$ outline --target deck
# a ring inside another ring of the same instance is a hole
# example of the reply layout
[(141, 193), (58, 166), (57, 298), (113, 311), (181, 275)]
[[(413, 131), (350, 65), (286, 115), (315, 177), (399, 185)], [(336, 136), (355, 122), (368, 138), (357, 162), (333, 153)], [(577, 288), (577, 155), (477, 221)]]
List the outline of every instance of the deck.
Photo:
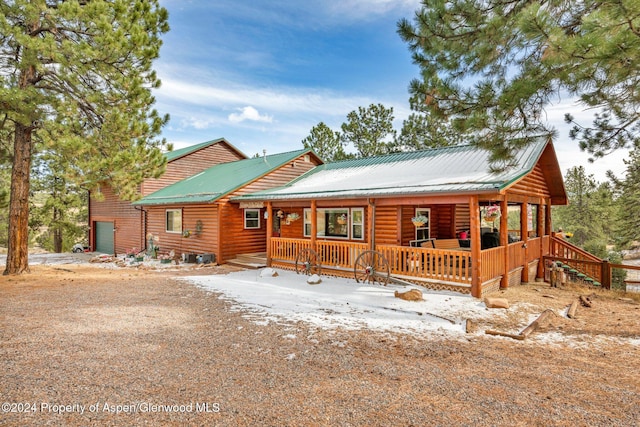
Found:
[[(472, 293), (473, 271), (474, 262), (470, 251), (466, 248), (450, 249), (439, 249), (391, 245), (376, 245), (374, 249), (384, 255), (390, 267), (390, 274), (394, 277), (432, 289), (443, 290), (450, 290), (467, 294)], [(531, 269), (531, 264), (535, 264), (532, 271), (535, 277), (538, 262), (541, 258), (542, 242), (546, 238), (530, 239), (525, 246), (520, 242), (504, 247), (498, 247), (480, 251), (477, 272), (482, 294), (493, 292), (498, 290), (505, 274), (510, 275), (512, 271), (517, 277), (519, 283), (520, 273), (524, 268)], [(318, 256), (324, 274), (329, 274), (345, 277), (354, 277), (354, 265), (359, 255), (371, 248), (365, 243), (316, 240), (314, 249)], [(308, 239), (272, 238), (269, 252), (272, 266), (291, 269), (295, 268), (296, 257), (301, 250), (312, 247), (312, 242)]]

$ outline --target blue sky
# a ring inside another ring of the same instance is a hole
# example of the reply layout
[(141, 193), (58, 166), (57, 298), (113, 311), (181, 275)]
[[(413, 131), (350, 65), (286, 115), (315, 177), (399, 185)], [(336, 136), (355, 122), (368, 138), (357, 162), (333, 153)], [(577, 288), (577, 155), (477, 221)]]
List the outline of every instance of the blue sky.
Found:
[[(320, 121), (337, 131), (349, 112), (376, 103), (394, 108), (394, 126), (399, 132), (403, 120), (410, 114), (408, 87), (410, 81), (419, 76), (419, 68), (413, 64), (407, 47), (396, 33), (396, 22), (403, 17), (411, 19), (420, 4), (420, 0), (306, 0), (218, 0), (212, 1), (160, 0), (161, 5), (168, 9), (171, 31), (164, 35), (160, 59), (154, 64), (163, 86), (155, 92), (159, 112), (170, 114), (171, 118), (162, 135), (178, 148), (222, 137), (250, 156), (265, 150), (270, 154), (302, 148), (302, 141)], [(613, 169), (619, 176), (624, 172), (623, 152), (588, 165), (588, 155), (580, 152), (577, 143), (568, 139), (568, 130), (561, 121), (568, 110), (578, 118), (591, 116), (565, 100), (547, 110), (549, 121), (560, 130), (555, 144), (563, 174), (571, 166), (584, 165), (587, 172), (602, 181), (606, 170)]]

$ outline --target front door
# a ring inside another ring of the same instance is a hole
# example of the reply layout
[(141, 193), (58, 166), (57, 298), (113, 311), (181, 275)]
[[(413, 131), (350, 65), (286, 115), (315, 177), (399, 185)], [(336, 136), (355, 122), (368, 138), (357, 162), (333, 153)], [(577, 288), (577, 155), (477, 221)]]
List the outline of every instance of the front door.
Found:
[(273, 220), (273, 237), (280, 237), (281, 233), (281, 218), (276, 215), (274, 215)]

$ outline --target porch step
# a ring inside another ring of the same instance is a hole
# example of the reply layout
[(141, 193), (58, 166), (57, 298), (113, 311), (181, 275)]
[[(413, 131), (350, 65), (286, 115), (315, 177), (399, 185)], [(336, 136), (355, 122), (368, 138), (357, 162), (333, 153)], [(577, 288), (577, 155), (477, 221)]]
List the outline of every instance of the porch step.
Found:
[(239, 254), (235, 258), (227, 260), (227, 263), (233, 265), (249, 269), (257, 269), (266, 267), (267, 265), (266, 253), (254, 253), (252, 254)]

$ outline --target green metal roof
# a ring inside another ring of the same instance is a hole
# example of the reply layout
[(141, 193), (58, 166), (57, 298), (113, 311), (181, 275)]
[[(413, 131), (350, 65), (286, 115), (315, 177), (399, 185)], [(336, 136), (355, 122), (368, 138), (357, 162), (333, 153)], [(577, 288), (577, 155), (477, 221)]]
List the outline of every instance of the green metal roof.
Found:
[(197, 144), (179, 149), (166, 152), (164, 154), (168, 162), (172, 161), (176, 159), (184, 156), (199, 150), (208, 146), (223, 142), (227, 144), (244, 157), (246, 158), (247, 156), (223, 138), (219, 138), (217, 139)]
[[(551, 141), (541, 137), (517, 152), (513, 162), (497, 172), (491, 169), (489, 159), (490, 153), (475, 146), (465, 145), (410, 152), (405, 152), (376, 157), (362, 158), (320, 165), (308, 174), (302, 176), (282, 187), (262, 191), (232, 198), (236, 201), (247, 200), (283, 200), (321, 198), (378, 197), (426, 194), (498, 192), (510, 186), (532, 170)], [(563, 180), (556, 161), (555, 170), (549, 171), (555, 179)], [(562, 190), (557, 190), (561, 201), (566, 195), (562, 186)]]
[(219, 164), (209, 168), (197, 174), (159, 190), (133, 203), (135, 205), (156, 205), (198, 203), (210, 203), (242, 187), (293, 160), (312, 151), (307, 149), (254, 158)]

